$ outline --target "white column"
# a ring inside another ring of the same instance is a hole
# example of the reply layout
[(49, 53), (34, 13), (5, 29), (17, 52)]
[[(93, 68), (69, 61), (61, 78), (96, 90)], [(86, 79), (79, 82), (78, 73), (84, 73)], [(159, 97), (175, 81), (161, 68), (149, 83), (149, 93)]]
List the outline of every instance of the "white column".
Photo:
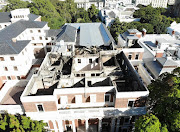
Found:
[(85, 119), (85, 126), (86, 132), (88, 132), (89, 124), (88, 123), (88, 119)]
[(58, 120), (59, 131), (62, 132), (64, 132), (62, 122), (62, 120)]
[(76, 121), (72, 120), (72, 124), (73, 132), (76, 132), (75, 122)]
[(98, 132), (101, 132), (102, 126), (102, 120), (103, 119), (99, 118), (98, 128)]
[(111, 123), (111, 132), (114, 132), (115, 126), (115, 118), (112, 118)]
[(54, 127), (54, 131), (57, 132), (58, 132), (57, 125), (56, 127), (56, 122), (57, 121), (53, 120), (52, 121)]
[(118, 118), (117, 121), (116, 128), (116, 132), (120, 131), (119, 130), (120, 122), (120, 118)]

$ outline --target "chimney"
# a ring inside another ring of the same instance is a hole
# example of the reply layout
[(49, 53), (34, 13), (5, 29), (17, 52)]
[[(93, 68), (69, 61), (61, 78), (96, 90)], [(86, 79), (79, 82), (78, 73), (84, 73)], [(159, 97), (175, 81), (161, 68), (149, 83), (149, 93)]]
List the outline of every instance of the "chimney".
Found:
[(142, 30), (142, 36), (145, 36), (147, 31), (144, 27)]
[(17, 40), (16, 38), (12, 38), (12, 40), (15, 44)]

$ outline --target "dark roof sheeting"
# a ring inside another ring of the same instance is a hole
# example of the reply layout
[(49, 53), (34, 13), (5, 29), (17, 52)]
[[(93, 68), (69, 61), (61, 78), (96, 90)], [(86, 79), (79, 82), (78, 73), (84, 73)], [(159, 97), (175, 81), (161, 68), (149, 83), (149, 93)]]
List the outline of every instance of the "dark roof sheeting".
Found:
[(28, 15), (29, 19), (29, 20), (33, 21), (40, 17), (40, 16), (34, 14), (30, 14)]
[(48, 23), (46, 22), (31, 21), (27, 21), (22, 20), (18, 21), (12, 24), (0, 31), (0, 41), (4, 41), (11, 40), (16, 37), (20, 34), (25, 30), (28, 28), (42, 28)]
[(62, 28), (62, 30), (58, 36), (57, 37), (57, 41), (64, 40), (64, 42), (75, 42), (76, 36), (75, 38), (76, 34), (76, 28), (69, 25), (64, 25)]
[(11, 16), (10, 12), (0, 12), (0, 23), (3, 23), (10, 22)]
[(14, 43), (15, 42), (9, 41), (8, 40), (4, 42), (0, 42), (0, 55), (5, 55), (14, 54), (18, 54), (29, 44), (30, 40), (28, 40), (18, 41)]
[(50, 29), (46, 31), (46, 37), (54, 37), (58, 36), (58, 34), (63, 30), (61, 29)]

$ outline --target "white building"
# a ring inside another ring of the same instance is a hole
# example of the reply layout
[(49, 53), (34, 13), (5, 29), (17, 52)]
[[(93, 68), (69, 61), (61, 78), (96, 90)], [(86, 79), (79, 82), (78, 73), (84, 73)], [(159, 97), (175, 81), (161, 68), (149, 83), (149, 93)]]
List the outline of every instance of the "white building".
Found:
[(105, 0), (105, 7), (113, 7), (117, 5), (117, 4), (122, 5), (128, 5), (132, 4), (132, 0)]
[(73, 58), (65, 57), (62, 56), (56, 52), (48, 53), (37, 75), (33, 76), (27, 85), (21, 97), (21, 101), (23, 105), (26, 115), (35, 120), (43, 120), (48, 123), (49, 129), (56, 132), (71, 131), (75, 132), (80, 130), (83, 131), (96, 131), (100, 132), (109, 131), (131, 131), (136, 117), (146, 113), (145, 101), (149, 93), (149, 91), (143, 85), (134, 69), (127, 59), (123, 52), (103, 51), (94, 53), (94, 54), (86, 52), (86, 54), (81, 54), (80, 50), (85, 51), (80, 48)]
[(0, 30), (2, 30), (4, 28), (17, 21), (22, 20), (38, 21), (41, 21), (41, 16), (36, 16), (38, 15), (31, 14), (28, 8), (24, 8), (20, 9), (17, 9), (10, 12), (0, 12)]
[(93, 4), (95, 5), (97, 9), (101, 10), (104, 6), (104, 1), (102, 0), (75, 0), (73, 1), (77, 4), (77, 8), (84, 8), (86, 10), (91, 7), (92, 3)]
[(146, 5), (146, 6), (151, 4), (152, 7), (156, 8), (160, 7), (165, 8), (167, 8), (168, 0), (136, 0), (135, 4), (138, 5), (139, 4)]
[(172, 24), (171, 22), (171, 26), (167, 28), (167, 33), (171, 35), (177, 37), (175, 38), (180, 39), (180, 23), (176, 23), (175, 20)]
[(101, 10), (99, 15), (100, 15), (101, 20), (104, 21), (106, 26), (110, 27), (113, 22), (114, 22), (115, 18), (119, 18), (120, 22), (125, 22), (140, 21), (140, 18), (135, 18), (134, 19), (133, 14), (135, 11), (136, 10), (140, 9), (134, 6), (135, 5), (130, 5), (122, 6), (118, 4), (117, 3), (115, 7), (107, 7)]

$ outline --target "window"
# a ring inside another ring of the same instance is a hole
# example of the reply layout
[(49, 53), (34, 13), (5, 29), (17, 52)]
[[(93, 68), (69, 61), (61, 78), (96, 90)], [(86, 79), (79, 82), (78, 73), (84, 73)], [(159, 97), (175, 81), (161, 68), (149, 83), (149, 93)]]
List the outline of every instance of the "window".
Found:
[(40, 40), (42, 40), (42, 37), (39, 37)]
[(43, 106), (42, 104), (38, 104), (37, 107), (37, 108), (39, 112), (43, 112), (44, 111)]
[(24, 52), (22, 50), (22, 55), (24, 55)]
[(89, 63), (92, 63), (92, 59), (89, 59)]
[(6, 77), (8, 78), (6, 79), (11, 80), (11, 77), (9, 76)]
[(91, 87), (92, 86), (91, 81), (89, 81), (87, 82), (89, 87)]
[(78, 63), (81, 63), (81, 59), (78, 59)]
[(6, 67), (3, 68), (5, 69), (3, 70), (8, 71), (8, 68)]
[(96, 103), (96, 94), (91, 94), (90, 97), (90, 102), (92, 103)]
[(31, 31), (30, 29), (30, 33), (33, 33), (32, 29)]
[(110, 102), (110, 96), (112, 95), (108, 94), (105, 94), (105, 102)]
[(138, 59), (139, 58), (139, 54), (136, 54), (135, 59)]
[(41, 33), (41, 30), (38, 30), (39, 33)]
[(75, 103), (79, 104), (82, 103), (82, 95), (75, 95)]
[(91, 74), (91, 76), (95, 76), (95, 74)]
[(132, 56), (133, 55), (129, 54), (128, 59), (131, 60)]
[(47, 36), (45, 39), (48, 40)]
[(4, 61), (4, 57), (0, 57), (0, 61)]
[(130, 122), (130, 117), (125, 117), (124, 120), (124, 124), (129, 124)]
[(18, 71), (18, 70), (17, 66), (14, 66), (14, 71)]
[(1, 28), (2, 28), (1, 24), (0, 27)]
[(51, 37), (52, 40), (54, 40), (54, 37)]
[(97, 58), (96, 61), (97, 64), (99, 62), (99, 58)]
[(19, 80), (21, 79), (20, 76), (15, 77)]
[(132, 100), (128, 102), (128, 107), (134, 107), (134, 101)]
[(33, 40), (35, 40), (33, 36), (32, 39)]
[(14, 57), (10, 57), (10, 58), (13, 62), (15, 59)]

